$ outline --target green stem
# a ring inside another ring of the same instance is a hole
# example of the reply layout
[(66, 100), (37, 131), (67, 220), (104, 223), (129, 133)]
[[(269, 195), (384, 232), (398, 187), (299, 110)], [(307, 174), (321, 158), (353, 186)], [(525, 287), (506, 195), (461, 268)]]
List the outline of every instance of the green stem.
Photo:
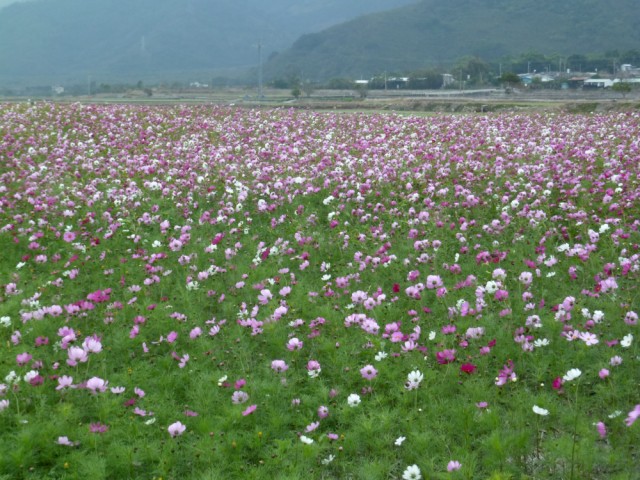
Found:
[(578, 411), (578, 388), (579, 384), (576, 384), (575, 407), (574, 427), (573, 438), (572, 450), (571, 463), (571, 468), (570, 479), (573, 480), (574, 478), (575, 456), (577, 436)]

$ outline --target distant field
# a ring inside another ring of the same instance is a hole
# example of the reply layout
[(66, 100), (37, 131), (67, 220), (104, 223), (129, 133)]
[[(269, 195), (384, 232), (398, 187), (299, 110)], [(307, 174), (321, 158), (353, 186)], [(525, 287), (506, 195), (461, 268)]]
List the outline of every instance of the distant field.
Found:
[[(322, 112), (304, 109), (173, 103), (152, 97), (155, 104), (11, 103), (0, 104), (0, 422), (0, 479), (226, 479), (230, 478), (397, 479), (637, 479), (640, 438), (638, 317), (640, 310), (640, 111), (569, 114), (558, 109), (461, 114), (405, 114)], [(237, 95), (218, 99), (234, 103)]]

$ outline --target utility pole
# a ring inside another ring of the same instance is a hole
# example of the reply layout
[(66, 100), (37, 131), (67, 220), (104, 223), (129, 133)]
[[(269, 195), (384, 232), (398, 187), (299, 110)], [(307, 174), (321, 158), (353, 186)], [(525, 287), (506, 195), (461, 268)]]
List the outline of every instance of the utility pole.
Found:
[(258, 75), (258, 98), (261, 99), (263, 98), (263, 82), (262, 59), (262, 42), (259, 42), (258, 45), (259, 62)]
[(88, 81), (87, 85), (88, 89), (88, 96), (91, 96), (91, 75), (88, 75)]

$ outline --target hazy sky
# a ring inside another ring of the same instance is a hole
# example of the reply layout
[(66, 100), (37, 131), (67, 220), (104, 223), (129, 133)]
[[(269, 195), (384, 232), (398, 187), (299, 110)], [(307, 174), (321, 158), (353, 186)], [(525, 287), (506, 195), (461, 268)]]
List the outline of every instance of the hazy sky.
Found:
[(12, 3), (14, 3), (18, 0), (0, 0), (0, 8), (2, 8)]

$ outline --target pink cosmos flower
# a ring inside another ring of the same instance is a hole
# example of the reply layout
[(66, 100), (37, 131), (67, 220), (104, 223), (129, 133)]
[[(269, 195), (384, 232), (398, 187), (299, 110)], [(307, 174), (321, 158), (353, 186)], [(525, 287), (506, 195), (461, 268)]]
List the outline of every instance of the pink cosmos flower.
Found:
[(103, 392), (107, 389), (108, 382), (98, 377), (91, 377), (86, 383), (86, 388), (91, 391), (92, 394), (96, 394), (98, 392)]
[(76, 366), (79, 362), (84, 363), (88, 361), (88, 352), (81, 347), (73, 346), (67, 350), (68, 358), (66, 363), (70, 366)]
[(329, 415), (329, 411), (327, 407), (325, 406), (320, 406), (317, 411), (318, 417), (322, 419), (327, 417)]
[(243, 417), (244, 416), (247, 416), (251, 414), (257, 409), (257, 405), (254, 404), (254, 405), (249, 406), (247, 409), (242, 412)]
[(465, 373), (470, 374), (474, 373), (477, 369), (477, 366), (471, 363), (465, 363), (460, 366), (460, 371)]
[(79, 445), (79, 442), (71, 442), (67, 436), (59, 436), (56, 443), (60, 445), (71, 446), (71, 447)]
[(610, 373), (608, 369), (604, 368), (599, 371), (599, 377), (602, 379), (604, 379), (608, 377)]
[(16, 357), (16, 361), (19, 366), (23, 366), (27, 364), (32, 359), (32, 355), (26, 352), (19, 354)]
[(275, 372), (280, 373), (285, 372), (289, 368), (285, 361), (283, 360), (273, 360), (271, 363), (271, 367)]
[(57, 379), (58, 381), (58, 385), (55, 390), (60, 390), (74, 386), (73, 385), (73, 377), (64, 375)]
[(307, 433), (309, 433), (317, 429), (320, 424), (320, 422), (316, 421), (317, 422), (312, 422), (312, 423), (306, 426), (305, 431)]
[(184, 354), (183, 356), (179, 358), (179, 365), (178, 363), (179, 368), (184, 368), (190, 359), (190, 358), (189, 354)]
[(109, 430), (109, 426), (104, 424), (102, 424), (99, 422), (95, 423), (91, 423), (89, 427), (89, 431), (92, 433), (104, 433), (108, 431)]
[(303, 342), (298, 339), (299, 338), (293, 337), (287, 343), (286, 348), (291, 351), (298, 350), (300, 350), (303, 346)]
[(507, 364), (504, 365), (502, 370), (499, 372), (498, 376), (495, 381), (495, 384), (500, 387), (504, 385), (509, 381), (516, 381), (517, 377), (514, 371), (514, 366), (512, 361), (508, 359)]
[(232, 403), (238, 405), (236, 404), (241, 404), (246, 402), (249, 398), (249, 396), (246, 392), (239, 390), (233, 392), (232, 397)]
[(186, 428), (185, 424), (184, 426), (180, 421), (178, 421), (168, 426), (170, 427), (166, 428), (173, 439), (174, 438), (181, 435), (185, 432)]
[(455, 360), (455, 356), (456, 350), (452, 349), (446, 349), (444, 350), (436, 353), (436, 359), (439, 364), (446, 364), (451, 363)]
[(452, 460), (448, 462), (447, 469), (448, 472), (456, 471), (460, 469), (462, 465), (458, 461), (454, 460)]
[(443, 282), (440, 276), (434, 275), (428, 275), (426, 281), (426, 288), (431, 289), (435, 289), (439, 288), (443, 286)]
[(88, 337), (86, 337), (83, 343), (83, 348), (89, 353), (100, 353), (102, 350), (102, 344), (100, 338), (95, 335)]
[(628, 415), (626, 419), (625, 418), (625, 423), (629, 428), (639, 417), (640, 419), (640, 404), (636, 405), (635, 405), (634, 409), (628, 413)]
[(602, 422), (598, 422), (596, 425), (600, 438), (604, 439), (605, 438), (607, 434), (606, 425)]
[(373, 365), (367, 365), (361, 369), (360, 370), (361, 376), (367, 380), (371, 380), (375, 378), (377, 376), (378, 372)]

